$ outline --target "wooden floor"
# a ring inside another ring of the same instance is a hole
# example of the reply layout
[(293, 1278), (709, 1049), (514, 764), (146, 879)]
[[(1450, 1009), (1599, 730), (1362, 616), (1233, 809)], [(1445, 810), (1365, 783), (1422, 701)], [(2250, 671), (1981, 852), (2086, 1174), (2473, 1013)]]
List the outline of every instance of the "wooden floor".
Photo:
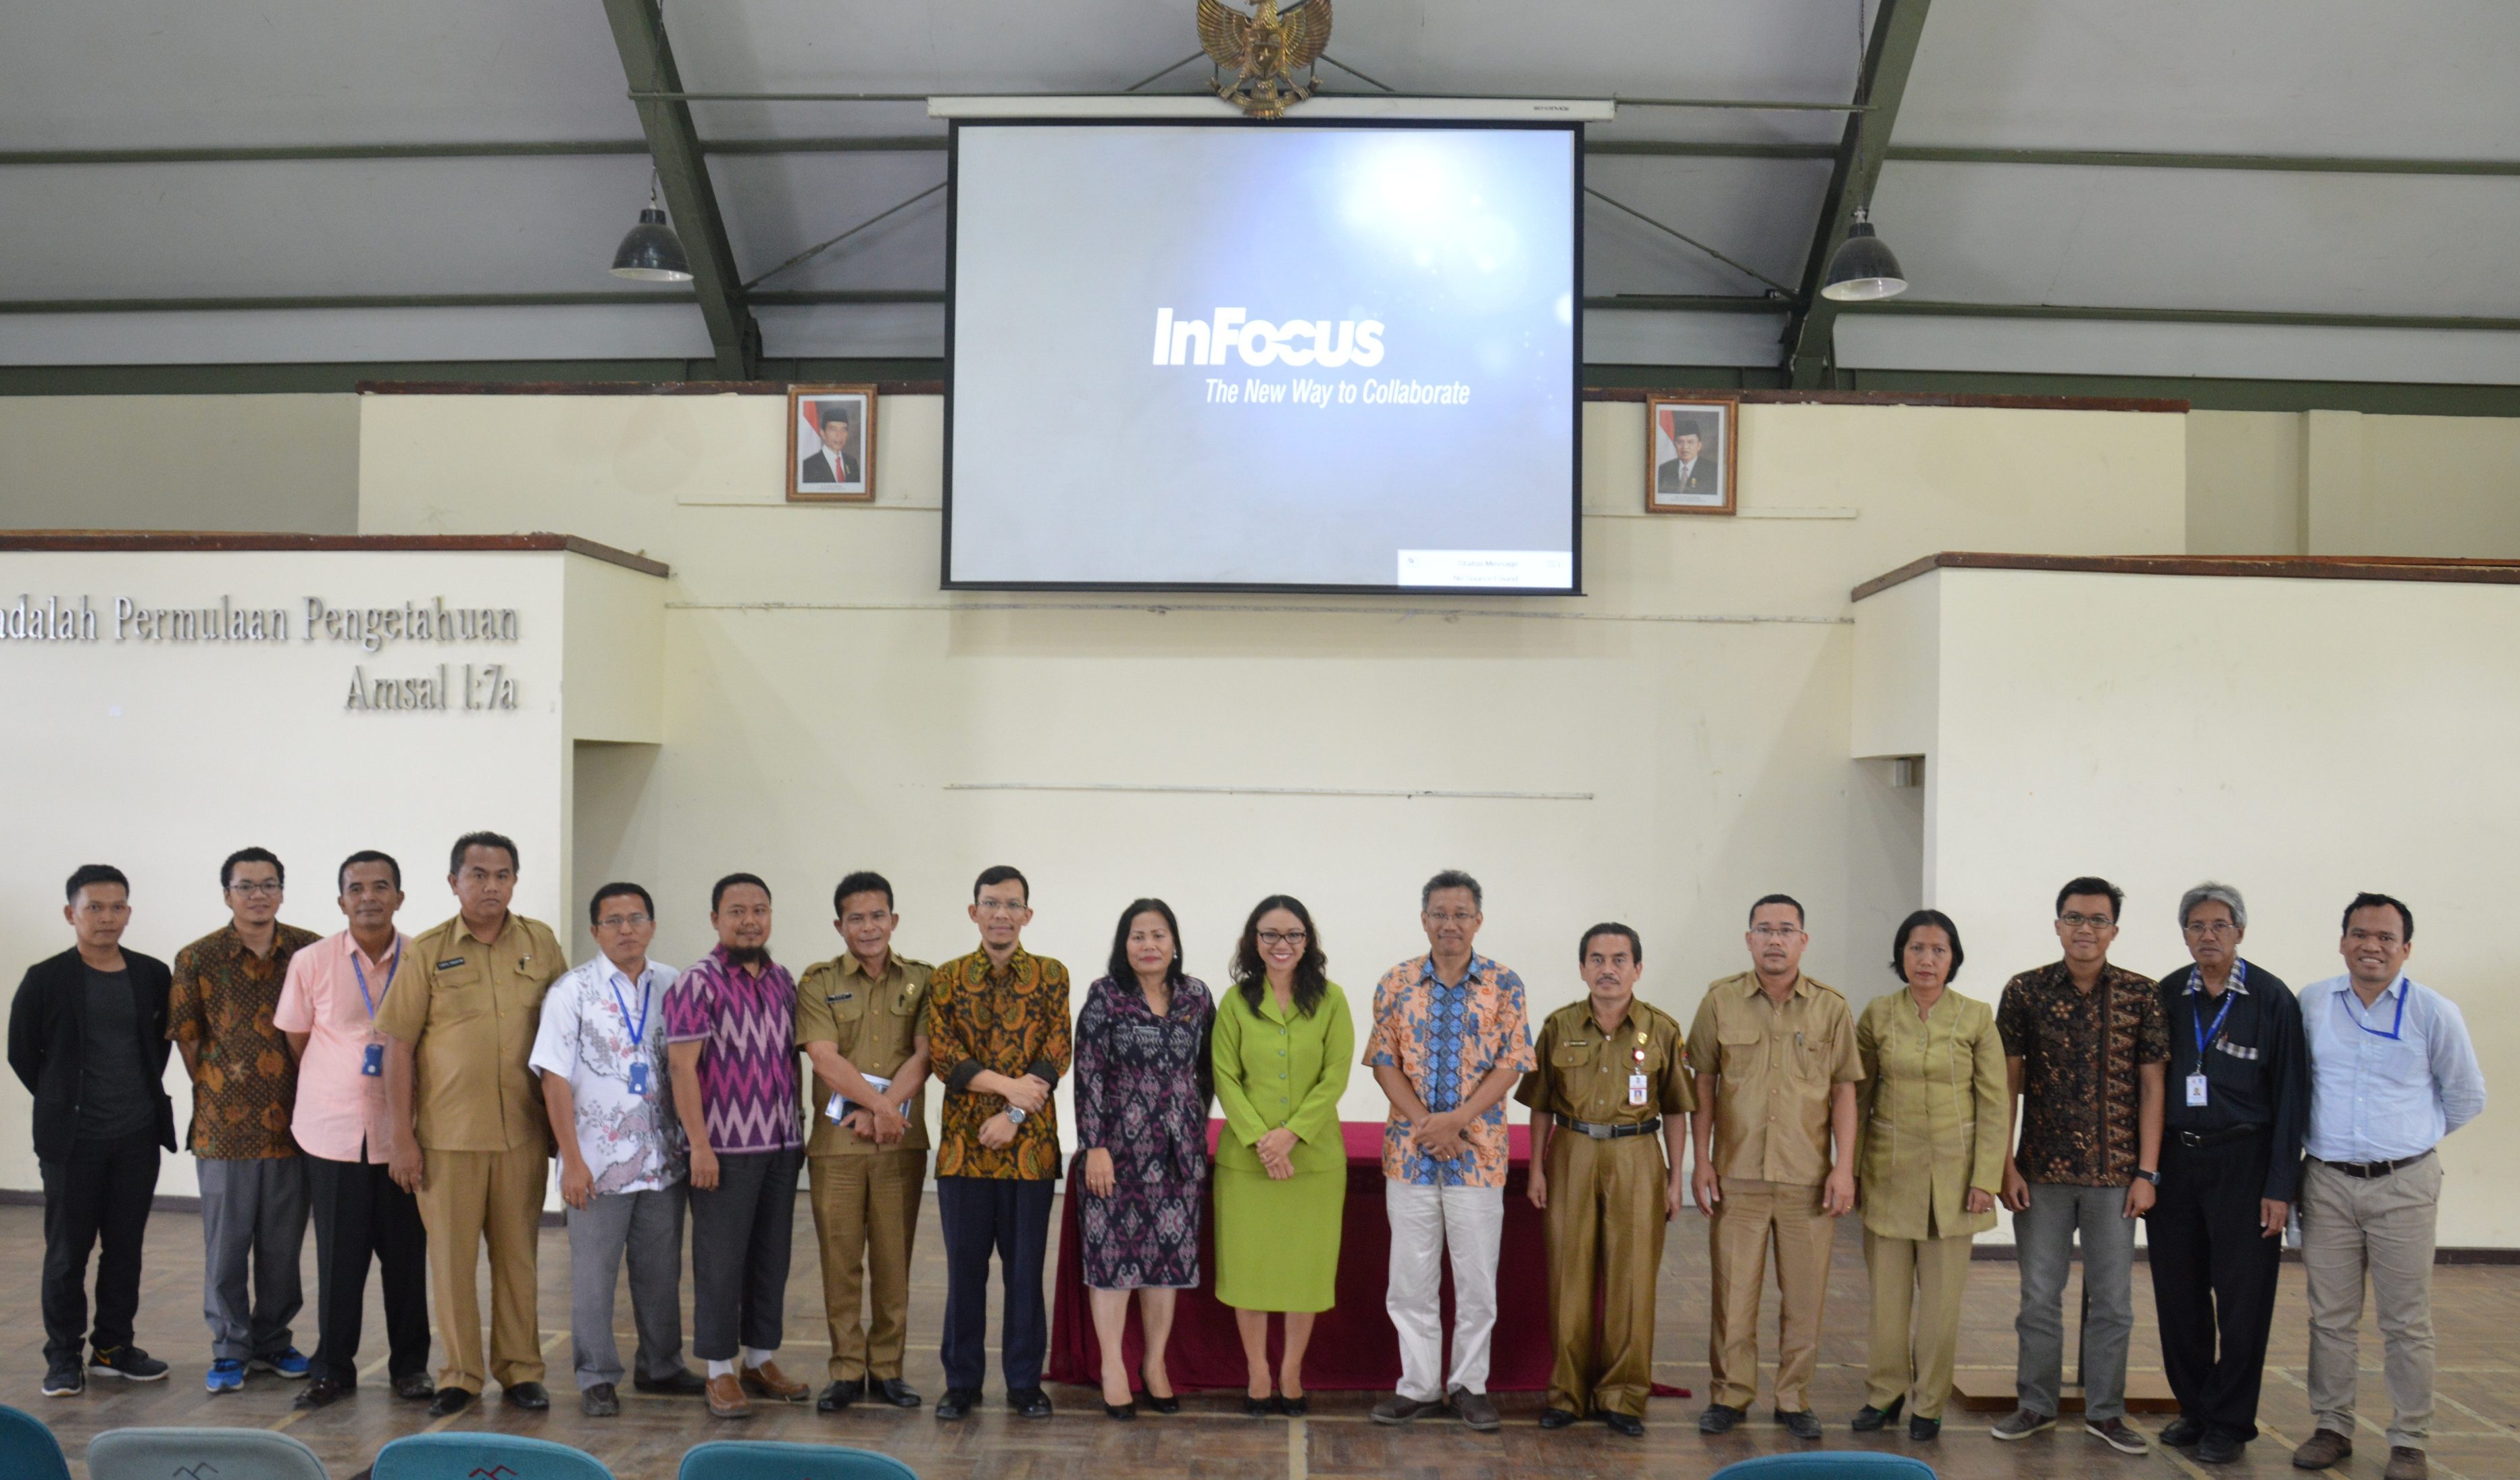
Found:
[[(849, 1444), (892, 1453), (930, 1480), (1175, 1477), (1305, 1477), (1703, 1476), (1735, 1457), (1798, 1448), (1771, 1423), (1765, 1402), (1732, 1436), (1702, 1440), (1692, 1424), (1705, 1391), (1706, 1266), (1702, 1226), (1692, 1218), (1676, 1228), (1663, 1273), (1659, 1376), (1700, 1396), (1654, 1402), (1643, 1441), (1624, 1440), (1594, 1424), (1542, 1435), (1536, 1395), (1506, 1398), (1507, 1428), (1489, 1436), (1437, 1420), (1395, 1431), (1369, 1422), (1370, 1395), (1317, 1395), (1309, 1420), (1248, 1420), (1237, 1395), (1191, 1396), (1181, 1415), (1107, 1422), (1092, 1389), (1053, 1388), (1060, 1412), (1049, 1422), (1022, 1422), (1005, 1411), (993, 1370), (987, 1408), (962, 1424), (939, 1424), (927, 1411), (861, 1408), (828, 1418), (803, 1406), (764, 1411), (745, 1423), (711, 1421), (699, 1403), (624, 1394), (620, 1417), (594, 1421), (577, 1412), (568, 1367), (566, 1242), (559, 1228), (543, 1232), (541, 1307), (555, 1407), (536, 1417), (489, 1404), (454, 1420), (556, 1439), (591, 1451), (624, 1480), (672, 1480), (681, 1453), (703, 1439), (736, 1437)], [(0, 1313), (22, 1336), (0, 1360), (0, 1398), (50, 1422), (82, 1478), (85, 1442), (101, 1428), (130, 1425), (250, 1424), (284, 1429), (310, 1445), (341, 1480), (367, 1464), (384, 1440), (430, 1426), (421, 1406), (395, 1402), (382, 1385), (382, 1346), (372, 1295), (361, 1393), (322, 1412), (299, 1416), (288, 1407), (295, 1384), (257, 1374), (242, 1393), (210, 1398), (201, 1386), (208, 1353), (200, 1311), (201, 1231), (194, 1216), (160, 1213), (151, 1224), (139, 1343), (175, 1366), (169, 1381), (141, 1386), (100, 1380), (78, 1399), (43, 1400), (37, 1277), (41, 1257), (40, 1209), (0, 1206)], [(2121, 1457), (2078, 1430), (2061, 1429), (2012, 1446), (1989, 1442), (1985, 1415), (1953, 1411), (1939, 1444), (1912, 1447), (1901, 1434), (1856, 1438), (1843, 1425), (1861, 1404), (1866, 1291), (1853, 1226), (1842, 1226), (1815, 1398), (1832, 1448), (1863, 1445), (1917, 1454), (1946, 1477), (2202, 1477), (2216, 1473), (2167, 1450), (2142, 1458)], [(2513, 1480), (2520, 1475), (2520, 1267), (2442, 1267), (2435, 1289), (2441, 1366), (2432, 1467), (2445, 1480)], [(2308, 1431), (2304, 1393), (2305, 1313), (2297, 1267), (2285, 1269), (2259, 1443), (2221, 1475), (2292, 1476), (2287, 1453)], [(1981, 1262), (1973, 1267), (1962, 1338), (1963, 1364), (2008, 1371), (2015, 1288), (2012, 1265)], [(943, 1385), (934, 1346), (945, 1294), (933, 1198), (922, 1207), (907, 1378), (932, 1401)], [(821, 1386), (827, 1350), (810, 1224), (800, 1201), (784, 1366)], [(2336, 1474), (2376, 1478), (2386, 1455), (2377, 1337), (2365, 1326), (2364, 1415), (2356, 1457)], [(2137, 1265), (2135, 1366), (2158, 1366), (2145, 1267)], [(617, 1312), (625, 1357), (633, 1345), (626, 1293)], [(312, 1302), (300, 1324), (300, 1344), (312, 1348)]]

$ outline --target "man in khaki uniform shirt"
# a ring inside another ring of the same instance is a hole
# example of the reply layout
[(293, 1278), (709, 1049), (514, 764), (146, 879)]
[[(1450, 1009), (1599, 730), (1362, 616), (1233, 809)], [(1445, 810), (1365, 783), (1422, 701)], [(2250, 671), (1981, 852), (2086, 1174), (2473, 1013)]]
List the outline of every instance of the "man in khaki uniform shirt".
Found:
[[(808, 968), (797, 988), (795, 1039), (815, 1070), (806, 1086), (809, 1178), (832, 1347), (829, 1384), (817, 1401), (818, 1411), (836, 1412), (869, 1394), (898, 1408), (916, 1408), (922, 1400), (903, 1379), (909, 1271), (929, 1143), (922, 1109), (929, 1051), (922, 1023), (931, 966), (893, 954), (889, 942), (898, 922), (888, 881), (870, 871), (844, 877), (834, 894), (835, 927), (849, 947), (842, 955)], [(874, 1316), (862, 1325), (862, 1274), (871, 1274)], [(834, 1094), (849, 1102), (840, 1124), (826, 1111)]]
[[(448, 881), (459, 902), (459, 915), (411, 939), (397, 985), (376, 1013), (388, 1104), (389, 1170), (394, 1181), (415, 1194), (427, 1233), (438, 1337), (446, 1354), (430, 1414), (456, 1414), (476, 1399), (487, 1375), (496, 1375), (510, 1406), (536, 1411), (548, 1408), (537, 1318), (537, 1239), (553, 1144), (539, 1085), (528, 1065), (545, 991), (568, 966), (551, 928), (508, 910), (518, 873), (514, 842), (493, 833), (472, 833), (457, 841)], [(492, 1276), (491, 1361), (485, 1367), (476, 1288), (476, 1250), (487, 1235)]]
[[(1594, 1414), (1621, 1435), (1640, 1437), (1651, 1381), (1656, 1284), (1666, 1226), (1686, 1201), (1682, 1179), (1687, 1115), (1696, 1107), (1678, 1021), (1633, 996), (1642, 962), (1642, 941), (1631, 927), (1607, 921), (1589, 929), (1579, 942), (1579, 964), (1592, 992), (1545, 1020), (1536, 1046), (1537, 1067), (1523, 1078), (1516, 1094), (1532, 1111), (1533, 1151), (1526, 1195), (1545, 1215), (1555, 1359), (1540, 1427), (1555, 1430)], [(1660, 1131), (1669, 1158), (1652, 1137)]]
[(1712, 1326), (1710, 1335), (1711, 1404), (1700, 1415), (1700, 1432), (1723, 1433), (1739, 1421), (1757, 1393), (1757, 1318), (1767, 1255), (1774, 1246), (1780, 1298), (1780, 1347), (1775, 1396), (1777, 1420), (1797, 1437), (1817, 1441), (1822, 1432), (1808, 1401), (1836, 1218), (1851, 1210), (1855, 1201), (1856, 1085), (1863, 1077), (1849, 1005), (1835, 990), (1801, 974), (1799, 964), (1807, 941), (1802, 906), (1789, 897), (1772, 894), (1753, 905), (1747, 939), (1756, 969), (1711, 984), (1688, 1035), (1689, 1061), (1698, 1077), (1701, 1111), (1693, 1120), (1695, 1200), (1710, 1220)]

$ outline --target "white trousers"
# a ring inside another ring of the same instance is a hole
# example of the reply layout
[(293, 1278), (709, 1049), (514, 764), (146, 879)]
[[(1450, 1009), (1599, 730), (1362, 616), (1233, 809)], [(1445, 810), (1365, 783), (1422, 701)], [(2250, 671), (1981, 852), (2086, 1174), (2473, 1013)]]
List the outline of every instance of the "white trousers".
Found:
[[(1497, 1313), (1496, 1287), (1504, 1204), (1502, 1187), (1440, 1187), (1386, 1180), (1386, 1213), (1391, 1234), (1386, 1308), (1398, 1333), (1403, 1371), (1396, 1390), (1402, 1397), (1420, 1403), (1440, 1401), (1453, 1387), (1485, 1394), (1490, 1364), (1490, 1343)], [(1455, 1305), (1450, 1381), (1443, 1383), (1443, 1337), (1440, 1301), (1442, 1259), (1450, 1250)]]

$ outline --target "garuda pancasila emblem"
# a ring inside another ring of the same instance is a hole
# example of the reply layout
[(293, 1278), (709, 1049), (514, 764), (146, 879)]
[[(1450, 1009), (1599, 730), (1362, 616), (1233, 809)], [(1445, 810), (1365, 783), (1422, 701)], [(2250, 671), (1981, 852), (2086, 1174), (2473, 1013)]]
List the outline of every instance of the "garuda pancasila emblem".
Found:
[[(1197, 30), (1203, 50), (1218, 68), (1232, 75), (1217, 82), (1218, 95), (1239, 106), (1248, 116), (1279, 118), (1289, 105), (1307, 99), (1315, 89), (1310, 70), (1325, 49), (1332, 26), (1330, 0), (1304, 0), (1282, 11), (1276, 0), (1259, 0), (1256, 15), (1246, 17), (1218, 0), (1198, 0)], [(1298, 86), (1292, 74), (1304, 70), (1307, 79)]]

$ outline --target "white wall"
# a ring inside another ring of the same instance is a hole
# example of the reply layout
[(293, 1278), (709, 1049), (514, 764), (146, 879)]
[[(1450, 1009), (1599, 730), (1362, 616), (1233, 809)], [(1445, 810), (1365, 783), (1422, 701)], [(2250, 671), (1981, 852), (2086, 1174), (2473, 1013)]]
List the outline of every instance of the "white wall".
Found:
[(0, 529), (161, 530), (347, 533), (354, 530), (357, 498), (357, 397), (347, 394), (0, 396)]

